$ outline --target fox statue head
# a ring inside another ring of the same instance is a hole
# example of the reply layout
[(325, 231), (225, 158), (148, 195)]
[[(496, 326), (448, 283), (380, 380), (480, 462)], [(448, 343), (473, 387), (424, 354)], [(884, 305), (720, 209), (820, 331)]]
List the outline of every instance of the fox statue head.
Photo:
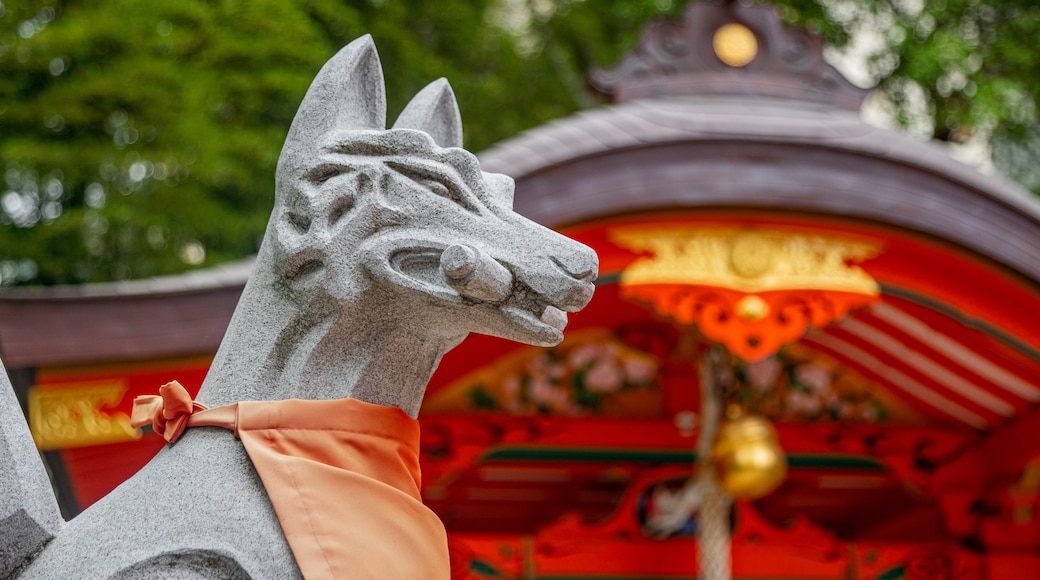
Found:
[(513, 181), (507, 176), (482, 172), (475, 156), (462, 149), (461, 119), (454, 95), (444, 78), (430, 84), (412, 99), (391, 129), (385, 129), (385, 99), (381, 67), (372, 39), (366, 35), (342, 49), (317, 75), (292, 124), (278, 165), (275, 208), (269, 232), (279, 275), (293, 301), (306, 307), (308, 319), (317, 320), (339, 312), (344, 304), (383, 311), (375, 302), (395, 305), (399, 315), (428, 326), (430, 332), (477, 332), (546, 347), (560, 343), (567, 312), (581, 309), (591, 298), (598, 265), (595, 252), (512, 211)]
[(416, 416), (427, 382), (442, 356), (470, 333), (480, 333), (534, 345), (551, 346), (561, 342), (568, 313), (582, 309), (591, 298), (599, 260), (592, 250), (512, 211), (513, 181), (507, 176), (482, 172), (476, 157), (462, 148), (461, 120), (454, 94), (444, 79), (431, 83), (411, 100), (390, 130), (385, 128), (385, 97), (381, 66), (372, 39), (366, 35), (345, 47), (320, 70), (292, 122), (277, 168), (275, 205), (254, 271), (199, 397), (210, 403), (254, 399), (354, 397), (381, 404), (398, 405)]

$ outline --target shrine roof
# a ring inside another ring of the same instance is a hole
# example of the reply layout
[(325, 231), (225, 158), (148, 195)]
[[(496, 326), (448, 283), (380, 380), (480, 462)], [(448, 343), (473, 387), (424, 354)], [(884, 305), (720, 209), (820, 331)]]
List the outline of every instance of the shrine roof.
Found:
[(947, 179), (978, 190), (1020, 212), (1040, 221), (1040, 199), (998, 174), (987, 174), (953, 157), (946, 146), (937, 142), (922, 141), (906, 134), (868, 124), (859, 113), (822, 104), (785, 99), (741, 96), (689, 95), (641, 99), (579, 112), (569, 117), (549, 122), (494, 145), (479, 155), (482, 170), (507, 174), (519, 180), (551, 168), (608, 152), (690, 142), (726, 142), (810, 146), (845, 152), (854, 155), (882, 159), (942, 175)]
[(239, 297), (253, 268), (251, 258), (240, 261), (177, 275), (108, 283), (48, 287), (10, 288), (0, 291), (0, 352), (7, 367), (11, 368), (107, 361), (123, 361), (214, 352), (219, 345)]

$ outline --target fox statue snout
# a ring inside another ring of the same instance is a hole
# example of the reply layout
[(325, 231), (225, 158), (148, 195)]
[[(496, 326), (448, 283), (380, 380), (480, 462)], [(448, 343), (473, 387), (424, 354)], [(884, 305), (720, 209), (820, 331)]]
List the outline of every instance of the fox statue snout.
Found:
[[(449, 284), (465, 297), (484, 302), (503, 302), (511, 296), (515, 277), (510, 270), (481, 250), (465, 244), (457, 244), (449, 247), (442, 253), (440, 261), (441, 267)], [(585, 263), (576, 263), (570, 267), (564, 265), (563, 261), (555, 257), (548, 258), (562, 273), (558, 280), (550, 281), (550, 289), (543, 295), (557, 297), (549, 301), (555, 308), (570, 312), (578, 311), (587, 304), (592, 294), (592, 284), (597, 272), (597, 260), (593, 256), (581, 256)]]
[[(565, 251), (555, 255), (532, 251), (514, 259), (504, 258), (497, 259), (479, 248), (465, 244), (456, 244), (445, 249), (440, 258), (441, 269), (448, 284), (467, 300), (497, 306), (506, 315), (532, 334), (534, 338), (507, 337), (544, 346), (558, 345), (567, 322), (567, 312), (575, 312), (586, 306), (591, 299), (598, 270), (598, 257), (591, 250), (561, 236)], [(544, 235), (533, 238), (545, 241)]]

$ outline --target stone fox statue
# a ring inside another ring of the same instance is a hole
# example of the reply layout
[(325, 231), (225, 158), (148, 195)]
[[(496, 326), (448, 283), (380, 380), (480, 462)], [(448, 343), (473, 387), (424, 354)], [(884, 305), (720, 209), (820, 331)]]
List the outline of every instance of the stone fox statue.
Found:
[[(546, 347), (562, 341), (567, 312), (577, 311), (590, 301), (599, 263), (590, 249), (512, 212), (513, 183), (509, 177), (481, 172), (477, 159), (461, 148), (461, 123), (454, 94), (442, 78), (419, 92), (388, 131), (385, 127), (385, 100), (381, 67), (372, 40), (366, 36), (345, 47), (319, 71), (290, 128), (277, 168), (275, 206), (255, 266), (198, 399), (210, 407), (245, 401), (354, 399), (401, 409), (413, 418), (418, 414), (427, 382), (442, 356), (472, 331)], [(0, 404), (0, 578), (295, 578), (302, 574), (264, 487), (240, 441), (227, 430), (210, 427), (189, 428), (180, 440), (162, 450), (143, 470), (69, 523), (62, 522), (9, 385), (1, 385)], [(332, 506), (342, 498), (321, 498)]]

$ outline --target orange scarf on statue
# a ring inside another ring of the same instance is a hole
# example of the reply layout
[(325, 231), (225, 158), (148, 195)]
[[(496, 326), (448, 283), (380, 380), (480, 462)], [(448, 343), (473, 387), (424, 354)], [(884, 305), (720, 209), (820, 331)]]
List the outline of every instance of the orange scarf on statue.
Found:
[(448, 579), (450, 572), (446, 533), (438, 517), (421, 502), (418, 455), (419, 423), (398, 408), (382, 406), (351, 399), (325, 401), (291, 400), (268, 402), (243, 402), (210, 409), (194, 401), (176, 380), (161, 387), (159, 396), (136, 397), (131, 420), (135, 428), (151, 423), (154, 430), (172, 444), (188, 426), (215, 426), (231, 429), (242, 442), (265, 487), (304, 578), (397, 579)]

